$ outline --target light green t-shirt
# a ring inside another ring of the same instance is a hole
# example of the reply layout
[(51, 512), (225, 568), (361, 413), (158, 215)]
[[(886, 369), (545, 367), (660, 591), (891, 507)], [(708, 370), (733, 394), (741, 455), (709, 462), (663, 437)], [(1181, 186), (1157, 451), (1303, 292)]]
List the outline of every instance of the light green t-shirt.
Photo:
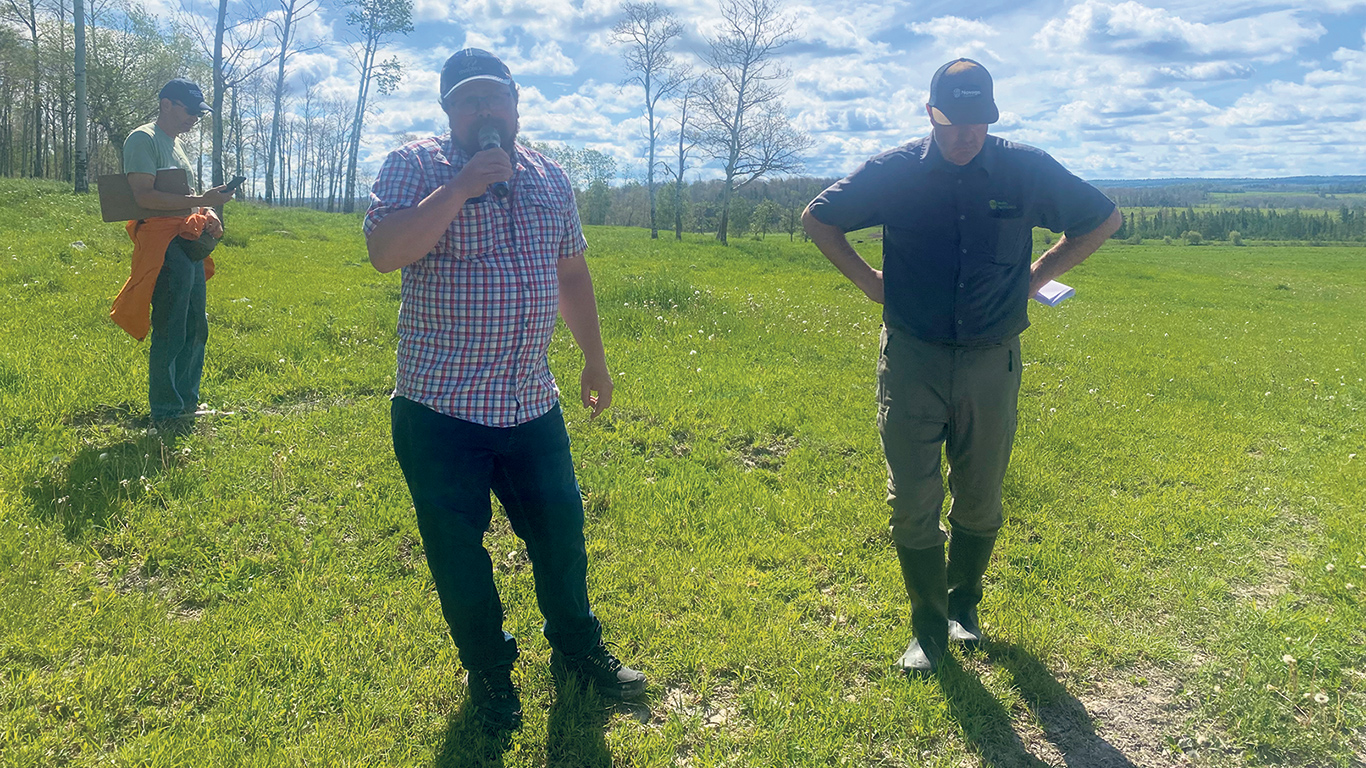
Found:
[(178, 142), (153, 123), (148, 123), (133, 130), (127, 138), (123, 147), (123, 165), (124, 173), (145, 173), (155, 175), (159, 169), (179, 168), (186, 171), (189, 188), (193, 191), (197, 188), (194, 171), (187, 154), (183, 151)]

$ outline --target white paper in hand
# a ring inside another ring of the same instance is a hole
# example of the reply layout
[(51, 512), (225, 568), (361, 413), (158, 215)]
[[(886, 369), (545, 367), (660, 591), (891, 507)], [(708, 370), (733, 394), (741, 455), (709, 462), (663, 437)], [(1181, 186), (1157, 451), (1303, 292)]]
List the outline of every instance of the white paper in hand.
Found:
[(1032, 298), (1042, 304), (1052, 307), (1056, 306), (1065, 300), (1075, 295), (1075, 290), (1071, 287), (1056, 281), (1048, 281)]

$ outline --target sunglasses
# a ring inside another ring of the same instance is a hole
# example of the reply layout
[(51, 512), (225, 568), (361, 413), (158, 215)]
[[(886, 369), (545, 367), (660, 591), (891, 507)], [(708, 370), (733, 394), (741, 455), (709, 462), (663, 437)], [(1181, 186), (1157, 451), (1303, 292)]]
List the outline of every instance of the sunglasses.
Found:
[(193, 111), (185, 104), (177, 100), (171, 100), (173, 104), (180, 106), (188, 115), (198, 118), (203, 116), (206, 113), (202, 111)]

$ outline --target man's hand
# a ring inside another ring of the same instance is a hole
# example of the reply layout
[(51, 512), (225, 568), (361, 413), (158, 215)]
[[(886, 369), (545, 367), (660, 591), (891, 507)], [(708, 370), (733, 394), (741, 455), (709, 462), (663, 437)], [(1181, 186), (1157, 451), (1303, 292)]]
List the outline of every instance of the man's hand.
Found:
[(233, 198), (233, 193), (226, 192), (226, 185), (222, 185), (205, 191), (198, 199), (197, 205), (212, 207), (220, 207)]
[(222, 238), (224, 231), (224, 226), (216, 211), (211, 208), (205, 208), (203, 211), (207, 219), (204, 231), (214, 238)]
[(590, 418), (595, 418), (611, 405), (612, 395), (614, 385), (609, 373), (605, 367), (586, 365), (581, 375), (581, 401), (584, 406), (593, 410)]
[(457, 175), (451, 184), (460, 192), (462, 201), (481, 196), (489, 186), (497, 182), (506, 182), (512, 180), (513, 170), (509, 154), (501, 148), (495, 147), (476, 152)]
[(1117, 206), (1107, 220), (1088, 233), (1072, 237), (1064, 234), (1055, 245), (1031, 264), (1029, 296), (1034, 296), (1046, 283), (1056, 279), (1082, 262), (1102, 246), (1119, 228), (1123, 223), (1124, 219)]

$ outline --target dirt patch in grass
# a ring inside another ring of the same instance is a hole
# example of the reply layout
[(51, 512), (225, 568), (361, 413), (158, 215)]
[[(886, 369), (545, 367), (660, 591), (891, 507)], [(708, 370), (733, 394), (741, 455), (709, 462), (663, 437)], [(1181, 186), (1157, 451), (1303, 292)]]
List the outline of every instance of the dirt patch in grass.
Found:
[(703, 697), (693, 691), (684, 682), (666, 688), (651, 721), (652, 725), (664, 725), (671, 713), (686, 721), (694, 721), (703, 729), (731, 728), (742, 727), (736, 693), (730, 688), (725, 686), (714, 689), (709, 696)]
[(798, 444), (797, 437), (790, 434), (747, 436), (733, 438), (727, 444), (738, 462), (747, 470), (762, 469), (774, 471), (781, 469), (786, 457)]
[(1231, 589), (1232, 595), (1239, 600), (1253, 602), (1264, 607), (1288, 592), (1291, 581), (1291, 573), (1286, 553), (1275, 548), (1267, 547), (1262, 554), (1265, 567), (1263, 577), (1256, 582), (1238, 584)]
[[(1078, 685), (1071, 691), (1034, 658), (1017, 647), (995, 647), (986, 654), (966, 657), (963, 669), (946, 682), (950, 706), (963, 726), (966, 738), (983, 766), (1084, 766), (1088, 768), (1172, 768), (1176, 766), (1239, 766), (1238, 753), (1221, 735), (1208, 728), (1192, 732), (1193, 703), (1185, 695), (1178, 673), (1151, 666), (1124, 671), (1121, 676)], [(988, 692), (981, 682), (1000, 675), (1013, 689), (1006, 699), (1019, 698), (1007, 704)]]
[(1171, 745), (1175, 743), (1189, 714), (1189, 707), (1180, 700), (1181, 685), (1173, 678), (1153, 667), (1119, 680), (1104, 680), (1073, 696), (1038, 706), (1032, 711), (1046, 738), (1038, 745), (1038, 755), (1062, 758), (1068, 764), (1098, 766), (1134, 766), (1138, 768), (1165, 768), (1187, 762), (1172, 753)]

